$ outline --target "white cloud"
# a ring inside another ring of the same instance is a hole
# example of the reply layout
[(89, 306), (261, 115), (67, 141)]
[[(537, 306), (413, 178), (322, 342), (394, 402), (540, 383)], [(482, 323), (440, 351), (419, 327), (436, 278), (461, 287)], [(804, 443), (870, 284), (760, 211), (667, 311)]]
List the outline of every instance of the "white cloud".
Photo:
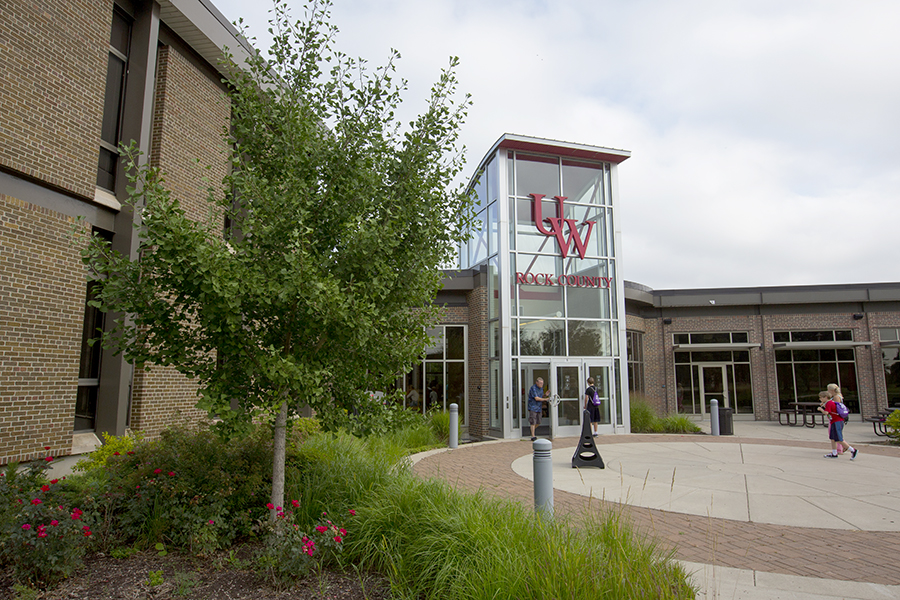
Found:
[[(462, 134), (471, 170), (501, 134), (509, 132), (631, 150), (634, 155), (619, 168), (624, 277), (658, 288), (900, 281), (889, 243), (900, 220), (900, 202), (896, 201), (900, 177), (900, 79), (893, 74), (900, 52), (900, 4), (888, 0), (847, 3), (834, 0), (778, 1), (636, 1), (442, 0), (337, 0), (332, 19), (341, 31), (336, 44), (342, 51), (382, 65), (391, 47), (403, 54), (397, 71), (410, 82), (401, 119), (407, 121), (423, 108), (428, 91), (451, 55), (459, 55), (461, 90), (472, 93), (475, 104)], [(266, 2), (250, 8), (234, 0), (215, 2), (230, 19), (243, 14), (256, 32), (264, 32)]]

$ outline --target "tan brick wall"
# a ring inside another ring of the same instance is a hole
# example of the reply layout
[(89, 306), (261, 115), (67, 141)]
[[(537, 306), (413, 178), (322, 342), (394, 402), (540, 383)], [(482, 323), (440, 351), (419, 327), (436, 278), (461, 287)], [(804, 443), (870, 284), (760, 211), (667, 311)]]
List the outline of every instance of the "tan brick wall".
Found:
[(6, 0), (0, 4), (0, 152), (0, 165), (87, 198), (94, 197), (113, 5), (111, 1), (65, 0)]
[(78, 254), (71, 245), (69, 236), (74, 220), (58, 213), (0, 194), (0, 464), (46, 456), (45, 446), (51, 446), (50, 453), (57, 456), (68, 454), (71, 447), (86, 288), (86, 279)]
[[(228, 170), (227, 147), (222, 137), (224, 129), (230, 121), (230, 107), (219, 86), (202, 73), (173, 47), (165, 46), (159, 50), (151, 164), (160, 167), (165, 174), (166, 186), (180, 202), (190, 218), (204, 222), (209, 216), (210, 207), (207, 201), (207, 186), (212, 185), (218, 187)], [(218, 215), (217, 222), (222, 224), (222, 218)], [(207, 178), (209, 183), (203, 183), (202, 178)], [(206, 169), (206, 165), (213, 165), (212, 169)]]
[[(213, 185), (219, 184), (227, 172), (227, 148), (222, 138), (222, 133), (230, 118), (230, 109), (219, 87), (174, 48), (167, 46), (159, 49), (151, 163), (163, 171), (167, 187), (180, 202), (188, 216), (196, 220), (206, 221), (210, 215), (210, 206), (207, 201), (207, 184), (201, 180), (206, 176)], [(192, 422), (205, 417), (205, 413), (195, 408), (197, 385), (180, 374), (174, 368), (153, 366), (149, 371), (135, 372), (132, 400), (131, 427), (152, 437), (172, 423)], [(220, 232), (223, 222), (220, 214), (214, 221)], [(213, 169), (206, 169), (205, 165), (213, 165)]]

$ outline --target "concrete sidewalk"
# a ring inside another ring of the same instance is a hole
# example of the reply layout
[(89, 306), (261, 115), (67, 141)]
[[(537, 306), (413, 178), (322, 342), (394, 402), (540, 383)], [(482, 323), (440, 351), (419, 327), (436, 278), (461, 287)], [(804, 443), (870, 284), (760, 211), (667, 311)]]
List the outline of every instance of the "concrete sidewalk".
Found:
[[(869, 424), (851, 421), (844, 432), (847, 440), (861, 451), (856, 460), (823, 458), (830, 447), (825, 428), (786, 427), (775, 423), (734, 421), (735, 436), (683, 435), (611, 435), (595, 438), (608, 469), (571, 469), (576, 438), (554, 439), (554, 509), (560, 515), (616, 507), (626, 511), (638, 528), (672, 549), (693, 573), (703, 598), (900, 598), (900, 448), (880, 445)], [(441, 477), (457, 487), (490, 491), (529, 505), (533, 502), (531, 443), (520, 441), (500, 441), (478, 444), (418, 457), (414, 470), (421, 475)]]

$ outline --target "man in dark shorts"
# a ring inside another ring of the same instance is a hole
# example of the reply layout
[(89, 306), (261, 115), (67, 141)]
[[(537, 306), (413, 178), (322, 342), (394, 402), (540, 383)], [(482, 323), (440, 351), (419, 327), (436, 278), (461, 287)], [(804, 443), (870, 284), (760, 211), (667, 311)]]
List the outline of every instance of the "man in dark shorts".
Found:
[(541, 403), (550, 399), (543, 397), (544, 392), (543, 388), (544, 382), (539, 376), (536, 380), (534, 385), (529, 389), (527, 397), (528, 401), (527, 403), (528, 417), (531, 430), (531, 441), (536, 441), (535, 430), (536, 426), (541, 425), (541, 415), (542, 407)]

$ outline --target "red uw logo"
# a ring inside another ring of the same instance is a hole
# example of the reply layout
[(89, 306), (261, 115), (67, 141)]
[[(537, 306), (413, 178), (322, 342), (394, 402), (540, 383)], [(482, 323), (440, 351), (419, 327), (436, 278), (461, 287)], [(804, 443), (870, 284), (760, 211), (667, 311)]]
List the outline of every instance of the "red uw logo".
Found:
[[(576, 228), (576, 220), (559, 217), (550, 217), (544, 218), (542, 214), (542, 200), (546, 195), (533, 193), (529, 194), (534, 200), (534, 223), (539, 232), (547, 236), (555, 236), (559, 245), (562, 257), (566, 258), (573, 242), (580, 258), (584, 259), (587, 249), (587, 245), (596, 221), (586, 221), (582, 224), (589, 225), (584, 239), (582, 240)], [(554, 196), (559, 206), (558, 214), (564, 215), (564, 201), (567, 197)], [(568, 239), (565, 238), (563, 223), (568, 224), (569, 235)], [(549, 222), (551, 226), (548, 231), (543, 221)]]

